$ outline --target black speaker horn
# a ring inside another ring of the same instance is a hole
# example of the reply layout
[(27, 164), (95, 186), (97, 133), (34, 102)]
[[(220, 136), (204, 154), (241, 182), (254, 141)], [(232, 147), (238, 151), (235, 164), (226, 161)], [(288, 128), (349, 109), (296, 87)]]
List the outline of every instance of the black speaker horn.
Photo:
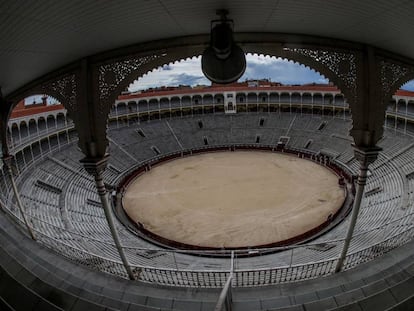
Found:
[(224, 10), (219, 10), (216, 14), (221, 15), (221, 19), (212, 21), (211, 23), (210, 46), (203, 52), (201, 61), (202, 71), (207, 78), (214, 83), (221, 84), (231, 83), (236, 81), (244, 74), (246, 67), (246, 60), (244, 51), (239, 46), (234, 43), (233, 36), (233, 21), (226, 18), (228, 12)]

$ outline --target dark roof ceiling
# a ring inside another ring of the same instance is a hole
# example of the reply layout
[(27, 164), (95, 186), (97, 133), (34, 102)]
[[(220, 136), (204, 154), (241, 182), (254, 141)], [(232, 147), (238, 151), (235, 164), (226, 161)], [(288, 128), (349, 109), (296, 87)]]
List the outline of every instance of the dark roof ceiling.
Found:
[(410, 0), (347, 0), (229, 0), (225, 1), (163, 0), (42, 0), (0, 0), (0, 84), (5, 94), (50, 71), (85, 56), (128, 45), (148, 41), (197, 34), (208, 34), (210, 29), (210, 20), (216, 18), (215, 11), (220, 8), (227, 8), (230, 12), (229, 17), (235, 21), (235, 32), (275, 32), (311, 35), (348, 40), (373, 45), (414, 59), (414, 1)]

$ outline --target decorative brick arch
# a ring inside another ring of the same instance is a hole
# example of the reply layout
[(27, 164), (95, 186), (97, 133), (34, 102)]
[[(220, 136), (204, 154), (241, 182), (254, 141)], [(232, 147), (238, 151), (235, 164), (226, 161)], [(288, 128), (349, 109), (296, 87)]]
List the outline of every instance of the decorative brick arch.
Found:
[(119, 60), (109, 63), (98, 65), (96, 69), (97, 73), (96, 76), (99, 87), (99, 99), (103, 115), (108, 115), (111, 108), (120, 93), (134, 81), (145, 74), (155, 69), (174, 62), (200, 55), (206, 47), (205, 45), (196, 45), (190, 47), (188, 46), (152, 51), (151, 50), (146, 53), (138, 55), (133, 55), (123, 60)]

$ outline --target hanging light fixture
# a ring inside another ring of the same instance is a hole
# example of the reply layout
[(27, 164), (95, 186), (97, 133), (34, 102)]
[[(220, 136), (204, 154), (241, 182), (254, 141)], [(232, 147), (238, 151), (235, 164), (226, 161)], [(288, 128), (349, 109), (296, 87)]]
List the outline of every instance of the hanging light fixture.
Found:
[(238, 80), (243, 74), (246, 68), (246, 60), (244, 52), (239, 46), (234, 43), (233, 36), (233, 21), (226, 18), (228, 11), (226, 10), (218, 10), (216, 14), (220, 16), (220, 19), (211, 21), (210, 46), (203, 52), (201, 62), (203, 74), (213, 83), (224, 84), (230, 83)]

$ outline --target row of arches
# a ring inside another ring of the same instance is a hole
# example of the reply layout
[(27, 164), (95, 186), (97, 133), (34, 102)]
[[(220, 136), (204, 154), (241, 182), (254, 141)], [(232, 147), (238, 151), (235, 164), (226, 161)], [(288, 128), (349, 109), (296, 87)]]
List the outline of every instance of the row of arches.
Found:
[(388, 105), (387, 110), (399, 113), (399, 114), (414, 115), (414, 98), (410, 98), (404, 97), (406, 98), (401, 98), (395, 95)]
[(8, 132), (9, 136), (14, 144), (21, 143), (27, 139), (33, 137), (42, 135), (42, 133), (47, 133), (54, 130), (70, 126), (74, 123), (68, 118), (66, 110), (63, 109), (55, 114), (50, 114), (46, 116), (42, 115), (32, 115), (25, 118), (11, 119), (8, 125)]
[(218, 94), (191, 94), (164, 96), (151, 96), (145, 97), (139, 96), (125, 100), (117, 100), (112, 110), (112, 114), (115, 115), (134, 112), (154, 110), (179, 108), (197, 105), (201, 105), (223, 104), (227, 96), (231, 94), (234, 99), (236, 104), (275, 103), (305, 104), (324, 105), (347, 106), (347, 104), (343, 94), (336, 93), (290, 92), (283, 92), (279, 93), (275, 92), (225, 92)]
[(75, 129), (71, 128), (70, 129), (58, 130), (48, 135), (35, 139), (15, 153), (15, 157), (16, 165), (16, 169), (20, 171), (37, 160), (43, 157), (53, 151), (58, 150), (64, 146), (76, 140), (77, 136)]
[[(158, 112), (161, 119), (161, 112), (168, 110), (179, 110), (191, 108), (190, 114), (196, 113), (223, 112), (220, 107), (226, 102), (226, 96), (230, 94), (237, 105), (237, 112), (252, 112), (256, 111), (269, 112), (275, 112), (279, 108), (270, 106), (276, 104), (280, 107), (286, 104), (290, 105), (290, 110), (296, 112), (298, 104), (306, 114), (307, 106), (311, 106), (332, 107), (331, 115), (341, 115), (345, 117), (345, 111), (348, 107), (344, 95), (339, 93), (297, 92), (228, 92), (213, 94), (191, 94), (173, 95), (166, 97), (154, 96), (142, 98), (132, 98), (127, 101), (118, 100), (112, 108), (111, 117), (119, 117), (125, 115), (147, 112)], [(13, 146), (23, 143), (27, 140), (37, 136), (41, 136), (45, 133), (73, 125), (72, 120), (68, 118), (66, 109), (62, 108), (51, 114), (40, 114), (10, 119), (8, 126), (8, 135)], [(394, 127), (406, 132), (410, 125), (410, 120), (402, 118), (403, 115), (414, 115), (414, 98), (394, 95), (388, 106), (388, 114), (385, 122), (387, 127)], [(214, 107), (212, 111), (208, 106)], [(181, 115), (188, 115), (187, 112)]]

